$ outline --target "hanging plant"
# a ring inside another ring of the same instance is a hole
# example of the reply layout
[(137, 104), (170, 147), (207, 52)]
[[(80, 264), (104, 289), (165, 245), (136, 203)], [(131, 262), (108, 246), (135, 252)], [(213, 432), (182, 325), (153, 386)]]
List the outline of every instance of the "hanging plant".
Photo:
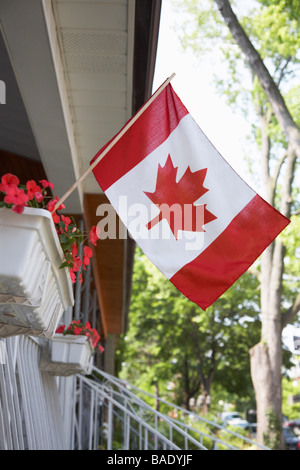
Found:
[(92, 328), (89, 322), (83, 323), (73, 320), (69, 326), (62, 325), (56, 330), (56, 334), (45, 345), (42, 352), (40, 364), (40, 369), (48, 374), (56, 376), (68, 376), (76, 374), (90, 374), (93, 368), (94, 354), (97, 348), (102, 354), (104, 349), (100, 344), (100, 336), (96, 329)]
[(57, 334), (61, 334), (65, 336), (71, 335), (80, 336), (85, 336), (89, 338), (91, 342), (94, 351), (97, 347), (101, 353), (105, 350), (99, 343), (100, 341), (100, 336), (96, 329), (92, 328), (89, 322), (86, 322), (86, 324), (81, 323), (79, 319), (78, 321), (73, 320), (68, 327), (64, 325), (59, 326), (56, 331)]
[[(60, 201), (58, 197), (51, 198), (48, 193), (48, 187), (53, 191), (54, 185), (46, 180), (41, 180), (37, 183), (33, 180), (27, 181), (25, 185), (20, 184), (18, 177), (12, 174), (8, 173), (2, 176), (0, 186), (0, 194), (3, 198), (0, 202), (0, 207), (6, 207), (19, 214), (23, 213), (25, 207), (39, 208), (47, 210), (52, 213), (52, 217), (61, 246), (66, 260), (61, 264), (60, 269), (69, 268), (70, 275), (72, 283), (76, 281), (76, 272), (79, 272), (81, 268), (85, 270), (93, 254), (92, 248), (89, 244), (95, 246), (99, 237), (99, 230), (94, 225), (88, 234), (82, 232), (77, 226), (74, 218), (58, 214), (56, 210), (61, 210), (66, 207), (62, 204), (55, 210), (55, 206)], [(81, 256), (79, 253), (80, 244), (84, 244)], [(80, 280), (82, 280), (81, 273), (80, 274)]]

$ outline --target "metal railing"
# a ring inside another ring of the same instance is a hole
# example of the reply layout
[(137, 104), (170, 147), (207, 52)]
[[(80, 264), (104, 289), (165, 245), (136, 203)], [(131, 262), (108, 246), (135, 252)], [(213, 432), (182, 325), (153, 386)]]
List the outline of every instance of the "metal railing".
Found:
[[(180, 415), (181, 419), (176, 421), (178, 425), (183, 427), (187, 430), (194, 431), (196, 430), (188, 423), (193, 423), (197, 422), (202, 424), (211, 430), (218, 431), (223, 431), (223, 435), (227, 434), (227, 437), (232, 436), (243, 442), (243, 445), (248, 445), (253, 447), (253, 448), (265, 450), (270, 450), (269, 448), (256, 442), (256, 441), (229, 429), (218, 422), (217, 418), (213, 421), (205, 418), (198, 413), (188, 410), (154, 395), (115, 377), (110, 376), (104, 372), (99, 372), (102, 376), (120, 386), (125, 388), (129, 391), (133, 391), (137, 396), (142, 397), (145, 401), (149, 398), (163, 405), (165, 414), (166, 413), (174, 414), (176, 410), (176, 415)], [(239, 449), (241, 448), (232, 446), (228, 443), (226, 444), (225, 438), (221, 439), (212, 436), (211, 434), (208, 436), (204, 433), (202, 433), (203, 437), (208, 437), (213, 440), (214, 442), (214, 448), (217, 448), (216, 444), (218, 443), (232, 449)]]
[(2, 340), (2, 352), (5, 348), (5, 355), (0, 366), (0, 450), (29, 450), (69, 449), (68, 434), (64, 434), (65, 428), (62, 412), (61, 414), (59, 393), (56, 379), (40, 371), (39, 364), (40, 347), (39, 342), (25, 336), (18, 336)]
[[(169, 417), (158, 412), (137, 397), (130, 394), (122, 386), (118, 386), (108, 375), (105, 375), (106, 379), (103, 381), (98, 381), (82, 376), (78, 377), (81, 389), (85, 389), (87, 393), (90, 393), (91, 403), (93, 398), (94, 407), (90, 411), (90, 424), (92, 421), (92, 416), (99, 414), (100, 429), (99, 438), (99, 448), (107, 450), (117, 449), (128, 450), (149, 450), (153, 449), (170, 450), (179, 450), (182, 448), (176, 444), (172, 438), (174, 433), (176, 433), (189, 442), (194, 444), (197, 449), (205, 450), (206, 448), (199, 442), (191, 436), (190, 436), (172, 420)], [(89, 439), (90, 443), (96, 442), (91, 433)], [(161, 428), (166, 424), (167, 432), (162, 432)], [(81, 432), (78, 438), (78, 442), (82, 442)], [(97, 374), (101, 374), (101, 371), (95, 369)], [(90, 450), (96, 448), (89, 446)], [(91, 426), (89, 431), (93, 432)]]
[[(239, 450), (247, 446), (256, 449), (269, 449), (252, 440), (233, 431), (225, 428), (216, 422), (210, 421), (196, 414), (141, 390), (129, 384), (98, 369), (94, 368), (93, 378), (79, 377), (80, 382), (88, 389), (93, 390), (94, 395), (99, 397), (98, 406), (101, 414), (100, 423), (100, 448), (109, 450), (116, 449), (128, 450), (175, 449), (193, 450), (222, 449)], [(164, 413), (157, 411), (139, 396), (160, 401), (164, 406)], [(232, 445), (227, 437), (233, 436), (240, 442), (240, 446)], [(180, 418), (174, 419), (171, 414), (176, 409)], [(224, 432), (224, 438), (217, 437), (216, 430)], [(201, 424), (200, 429), (197, 423)]]
[[(145, 401), (149, 398), (157, 398), (110, 375), (94, 367), (92, 376), (54, 377), (40, 370), (39, 365), (42, 345), (45, 340), (24, 336), (17, 336), (0, 341), (0, 450), (173, 450), (239, 449), (219, 436), (214, 432), (220, 425), (160, 399), (164, 407), (164, 413), (157, 410)], [(254, 446), (265, 448), (231, 431), (233, 435)], [(170, 411), (176, 409), (180, 418), (175, 418), (167, 411), (169, 406)], [(201, 423), (200, 429), (196, 424)]]

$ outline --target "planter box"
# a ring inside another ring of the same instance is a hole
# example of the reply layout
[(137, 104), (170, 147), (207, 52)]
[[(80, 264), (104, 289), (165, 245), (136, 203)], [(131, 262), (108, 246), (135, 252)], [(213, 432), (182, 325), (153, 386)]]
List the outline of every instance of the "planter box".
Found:
[(50, 212), (42, 209), (25, 208), (23, 214), (17, 214), (6, 208), (0, 208), (0, 337), (6, 337), (21, 334), (25, 334), (49, 338), (53, 336), (61, 316), (68, 306), (72, 306), (74, 302), (72, 285), (68, 270), (59, 268), (64, 259), (63, 253)]
[(47, 372), (51, 375), (60, 376), (68, 376), (76, 374), (91, 374), (93, 363), (93, 350), (91, 342), (88, 337), (79, 335), (68, 335), (56, 334), (52, 339), (48, 341), (43, 350), (40, 364), (40, 368), (43, 372)]

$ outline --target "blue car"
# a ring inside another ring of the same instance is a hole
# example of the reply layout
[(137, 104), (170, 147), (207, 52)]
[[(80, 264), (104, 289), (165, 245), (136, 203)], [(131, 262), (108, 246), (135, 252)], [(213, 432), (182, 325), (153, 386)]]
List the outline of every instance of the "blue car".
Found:
[(300, 450), (300, 438), (288, 427), (283, 427), (283, 431), (285, 446), (287, 450)]

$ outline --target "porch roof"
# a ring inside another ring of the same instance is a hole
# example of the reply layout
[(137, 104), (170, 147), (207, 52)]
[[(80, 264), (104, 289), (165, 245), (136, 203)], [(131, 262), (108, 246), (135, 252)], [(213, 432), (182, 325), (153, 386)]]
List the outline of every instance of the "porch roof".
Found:
[[(0, 4), (0, 79), (6, 83), (6, 105), (0, 107), (2, 125), (0, 131), (0, 154), (1, 174), (9, 171), (18, 175), (21, 180), (45, 177), (54, 184), (55, 195), (61, 197), (88, 167), (90, 161), (97, 152), (124, 124), (137, 110), (151, 94), (156, 52), (161, 4), (161, 0), (39, 0), (2, 0)], [(130, 292), (132, 262), (134, 250), (132, 240), (99, 241), (93, 266), (104, 331), (104, 335), (121, 333), (126, 327), (126, 322)], [(66, 213), (84, 216), (87, 227), (95, 221), (95, 209), (105, 197), (91, 173), (66, 200)]]

